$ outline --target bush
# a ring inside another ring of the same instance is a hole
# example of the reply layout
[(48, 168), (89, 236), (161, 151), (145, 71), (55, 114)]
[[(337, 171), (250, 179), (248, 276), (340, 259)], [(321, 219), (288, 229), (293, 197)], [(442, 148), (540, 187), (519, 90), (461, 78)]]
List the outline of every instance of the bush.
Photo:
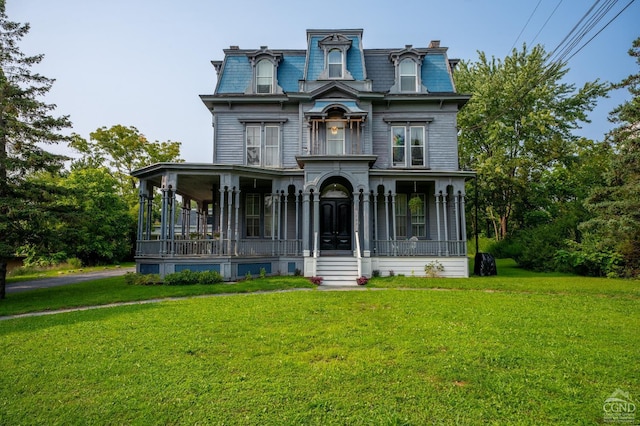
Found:
[(435, 260), (424, 266), (424, 269), (426, 276), (432, 278), (439, 277), (442, 272), (444, 271), (444, 267), (439, 261)]
[(187, 285), (202, 284), (206, 285), (219, 283), (223, 281), (222, 275), (215, 271), (210, 271), (194, 272), (187, 269), (182, 271), (166, 275), (164, 279), (164, 284), (172, 286), (179, 285)]
[(131, 285), (141, 285), (145, 286), (154, 285), (159, 285), (163, 284), (162, 278), (157, 274), (145, 274), (133, 273), (129, 272), (124, 275), (124, 279), (126, 284)]
[(66, 260), (66, 263), (72, 268), (77, 269), (82, 267), (82, 263), (81, 260), (75, 257), (74, 257)]
[(363, 286), (361, 285), (366, 285), (369, 279), (367, 277), (363, 276), (362, 276), (358, 278), (357, 279), (357, 284)]

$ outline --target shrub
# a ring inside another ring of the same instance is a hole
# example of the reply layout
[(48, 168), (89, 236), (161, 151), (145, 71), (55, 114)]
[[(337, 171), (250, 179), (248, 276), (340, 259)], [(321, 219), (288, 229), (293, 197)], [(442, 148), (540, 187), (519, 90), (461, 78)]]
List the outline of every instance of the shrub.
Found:
[(296, 268), (294, 272), (294, 276), (300, 276), (302, 275), (302, 271), (298, 268)]
[(432, 278), (439, 277), (442, 272), (444, 271), (444, 267), (439, 261), (435, 260), (424, 266), (424, 268), (426, 276)]
[(322, 285), (321, 284), (323, 280), (323, 278), (322, 277), (314, 276), (315, 277), (310, 277), (309, 280), (312, 284), (318, 285)]
[(166, 275), (164, 281), (165, 285), (188, 285), (201, 284), (206, 285), (219, 283), (223, 281), (223, 277), (216, 271), (208, 271), (194, 272), (187, 269), (176, 273)]
[(141, 285), (145, 286), (152, 285), (159, 285), (163, 284), (162, 278), (157, 274), (145, 274), (133, 273), (129, 272), (124, 275), (124, 279), (126, 284), (131, 285)]
[(357, 278), (357, 284), (360, 285), (366, 285), (369, 279), (367, 277), (363, 276)]
[(215, 284), (223, 282), (223, 278), (221, 274), (216, 271), (203, 271), (199, 273), (199, 278), (198, 283), (204, 285), (208, 285)]
[(81, 268), (82, 266), (82, 261), (79, 259), (75, 257), (74, 257), (66, 260), (66, 263), (71, 267), (75, 269)]
[(372, 272), (372, 276), (375, 277), (380, 277), (380, 270), (373, 270)]
[(259, 277), (261, 278), (265, 278), (266, 276), (266, 270), (265, 268), (261, 268), (259, 273)]

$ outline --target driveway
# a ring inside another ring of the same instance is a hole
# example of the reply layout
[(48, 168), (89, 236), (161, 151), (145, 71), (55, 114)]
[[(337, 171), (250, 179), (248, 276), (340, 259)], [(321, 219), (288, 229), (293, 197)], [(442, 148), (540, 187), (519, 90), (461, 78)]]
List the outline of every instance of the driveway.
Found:
[(85, 273), (71, 274), (58, 277), (19, 282), (6, 285), (6, 292), (7, 294), (43, 288), (48, 288), (98, 279), (123, 275), (128, 272), (135, 272), (135, 267), (130, 267), (126, 268), (117, 268), (100, 271), (89, 272)]

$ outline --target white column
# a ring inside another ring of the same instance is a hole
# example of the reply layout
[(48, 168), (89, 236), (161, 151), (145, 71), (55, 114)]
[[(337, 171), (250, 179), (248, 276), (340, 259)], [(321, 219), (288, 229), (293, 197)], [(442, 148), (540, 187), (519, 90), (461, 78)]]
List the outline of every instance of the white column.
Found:
[(295, 194), (295, 239), (298, 240), (300, 239), (299, 224), (299, 210), (300, 196), (299, 192)]
[(311, 220), (309, 203), (310, 201), (310, 193), (305, 191), (302, 195), (302, 243), (303, 255), (308, 256), (311, 250), (310, 239), (310, 218)]
[(176, 195), (175, 191), (170, 186), (169, 201), (169, 232), (168, 232), (170, 243), (170, 253), (173, 254), (175, 245), (174, 243), (175, 237), (175, 215)]
[(235, 239), (235, 250), (234, 252), (236, 256), (238, 255), (239, 233), (239, 206), (240, 194), (240, 190), (234, 188), (235, 202), (234, 200), (235, 208), (235, 233), (234, 231)]
[(371, 193), (369, 192), (367, 193), (363, 193), (363, 239), (364, 237), (363, 245), (363, 249), (368, 256), (370, 252), (370, 240), (371, 240), (369, 219), (370, 215), (370, 199)]
[(167, 189), (163, 187), (161, 190), (162, 194), (161, 209), (161, 231), (160, 235), (161, 245), (161, 251), (160, 249), (161, 254), (165, 254), (166, 252), (167, 225)]
[(139, 193), (139, 206), (138, 219), (137, 236), (137, 240), (139, 241), (143, 239), (144, 219), (145, 201), (146, 197), (143, 193)]
[(392, 193), (391, 195), (392, 199), (392, 214), (393, 234), (393, 239), (395, 242), (397, 237), (396, 234), (396, 217), (395, 213), (396, 209), (395, 210), (396, 197), (396, 193)]
[(146, 233), (146, 239), (149, 240), (151, 239), (153, 216), (153, 194), (154, 193), (150, 192), (147, 202), (147, 206)]
[(378, 231), (378, 195), (377, 191), (372, 193), (374, 204), (374, 217), (373, 230), (372, 237), (375, 241), (379, 240)]
[(448, 219), (447, 198), (447, 193), (443, 194), (443, 206), (444, 226), (444, 230), (445, 252), (445, 256), (449, 256), (449, 247), (448, 242), (449, 240)]
[[(313, 240), (312, 247), (317, 248), (317, 250), (320, 250), (319, 246), (315, 247), (317, 241), (316, 236), (319, 232), (320, 213), (319, 212), (319, 193), (314, 191), (313, 195), (314, 199), (313, 200), (314, 215), (313, 222), (313, 229), (312, 238)], [(316, 256), (319, 253), (315, 253)]]
[(225, 231), (224, 222), (224, 207), (225, 191), (222, 187), (219, 189), (220, 195), (220, 201), (219, 208), (220, 212), (219, 223), (219, 236), (220, 244), (219, 248), (220, 252), (219, 254), (222, 254), (222, 251)]
[[(353, 221), (354, 237), (359, 239), (360, 235), (359, 217), (360, 197), (360, 192), (353, 192)], [(355, 251), (357, 247), (355, 243), (353, 245), (353, 251)]]
[(386, 235), (386, 239), (391, 241), (389, 225), (390, 221), (389, 214), (389, 200), (391, 196), (391, 194), (389, 193), (385, 193), (384, 195), (385, 207), (385, 219)]
[(454, 240), (456, 241), (455, 249), (455, 253), (454, 254), (458, 255), (460, 254), (458, 249), (459, 245), (460, 237), (460, 227), (459, 206), (459, 197), (458, 195), (454, 195), (455, 217), (455, 225), (456, 235)]
[(436, 193), (435, 195), (436, 209), (436, 219), (437, 227), (438, 255), (442, 254), (441, 253), (441, 234), (440, 213), (440, 193)]
[(227, 188), (227, 209), (228, 207), (227, 216), (227, 254), (230, 255), (231, 253), (231, 247), (233, 235), (231, 226), (232, 220), (233, 189), (231, 188)]
[(284, 199), (283, 204), (284, 218), (284, 223), (282, 237), (285, 241), (288, 239), (288, 197), (288, 192), (283, 192), (283, 195), (282, 195)]

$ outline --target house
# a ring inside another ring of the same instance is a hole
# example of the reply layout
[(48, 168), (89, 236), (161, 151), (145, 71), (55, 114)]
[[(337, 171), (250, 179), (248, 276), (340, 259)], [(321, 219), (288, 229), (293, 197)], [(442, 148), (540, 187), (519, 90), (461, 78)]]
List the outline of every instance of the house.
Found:
[[(426, 265), (442, 264), (444, 277), (468, 277), (465, 210), (465, 181), (475, 175), (458, 167), (456, 114), (471, 96), (456, 93), (451, 73), (457, 61), (448, 59), (447, 50), (434, 40), (425, 48), (408, 45), (394, 49), (364, 49), (362, 29), (307, 30), (307, 50), (273, 49), (263, 46), (256, 49), (225, 48), (223, 61), (211, 61), (218, 76), (214, 94), (200, 95), (213, 120), (213, 161), (200, 163), (158, 163), (132, 172), (140, 181), (140, 204), (136, 254), (138, 272), (166, 274), (183, 270), (216, 270), (229, 280), (260, 273), (322, 276), (326, 283), (354, 283), (358, 276), (402, 274), (424, 276)], [(160, 231), (153, 233), (153, 207), (161, 209)], [(175, 226), (178, 222), (197, 226)]]

